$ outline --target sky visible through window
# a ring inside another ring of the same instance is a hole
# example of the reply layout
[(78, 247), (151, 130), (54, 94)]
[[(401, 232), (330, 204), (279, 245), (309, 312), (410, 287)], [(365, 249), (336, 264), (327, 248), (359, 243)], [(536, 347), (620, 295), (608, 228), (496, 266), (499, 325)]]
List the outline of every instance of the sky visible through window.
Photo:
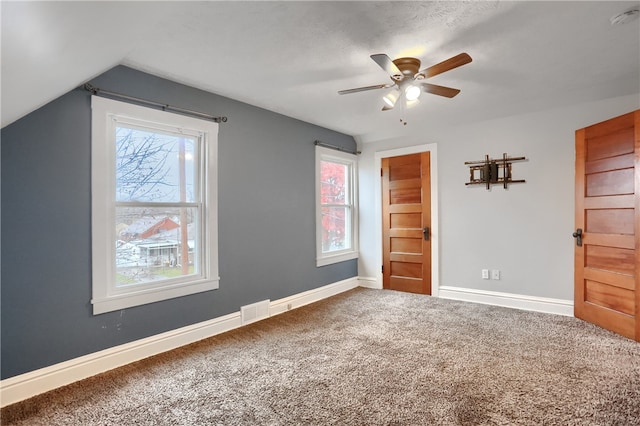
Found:
[(193, 202), (195, 174), (194, 170), (195, 142), (193, 138), (138, 129), (118, 126), (116, 130), (116, 201), (163, 202), (180, 202), (180, 144), (184, 145), (185, 170), (184, 177), (184, 184), (186, 199), (181, 201)]

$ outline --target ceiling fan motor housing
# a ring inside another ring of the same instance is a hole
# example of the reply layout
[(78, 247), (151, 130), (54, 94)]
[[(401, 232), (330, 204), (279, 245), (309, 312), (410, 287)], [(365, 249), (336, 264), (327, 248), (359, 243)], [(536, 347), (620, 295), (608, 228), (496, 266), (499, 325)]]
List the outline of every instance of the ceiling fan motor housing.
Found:
[(402, 73), (402, 78), (411, 77), (417, 76), (415, 75), (419, 73), (421, 62), (418, 58), (405, 57), (399, 58), (392, 61), (396, 66)]

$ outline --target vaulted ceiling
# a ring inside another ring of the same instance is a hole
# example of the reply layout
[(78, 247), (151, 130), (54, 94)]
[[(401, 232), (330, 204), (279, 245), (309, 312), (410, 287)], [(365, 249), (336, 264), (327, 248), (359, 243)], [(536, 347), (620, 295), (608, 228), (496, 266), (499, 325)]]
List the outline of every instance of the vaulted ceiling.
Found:
[[(368, 2), (359, 1), (251, 2), (1, 2), (2, 21), (1, 110), (3, 127), (117, 64), (124, 65), (352, 135), (364, 142), (419, 133), (435, 126), (451, 125), (541, 110), (624, 95), (640, 93), (640, 19), (624, 25), (611, 25), (611, 16), (638, 6), (638, 1), (516, 1)], [(465, 51), (474, 59), (470, 64), (429, 79), (430, 83), (462, 89), (454, 99), (423, 94), (417, 107), (381, 112), (384, 89), (339, 96), (338, 90), (390, 82), (389, 76), (370, 58), (370, 54), (385, 53), (391, 57), (412, 56), (421, 59), (424, 68)]]

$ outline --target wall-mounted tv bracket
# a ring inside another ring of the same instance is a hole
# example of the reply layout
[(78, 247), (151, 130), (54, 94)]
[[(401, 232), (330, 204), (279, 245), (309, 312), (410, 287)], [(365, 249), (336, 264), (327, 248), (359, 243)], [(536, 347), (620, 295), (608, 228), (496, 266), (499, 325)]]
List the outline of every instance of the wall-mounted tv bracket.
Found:
[(473, 185), (482, 184), (486, 185), (486, 189), (489, 190), (492, 184), (501, 183), (506, 190), (509, 183), (524, 183), (526, 180), (516, 180), (512, 179), (512, 162), (526, 160), (526, 157), (510, 157), (504, 152), (502, 159), (493, 159), (486, 155), (484, 160), (476, 161), (470, 161), (463, 163), (470, 167), (470, 176), (469, 181), (464, 185)]

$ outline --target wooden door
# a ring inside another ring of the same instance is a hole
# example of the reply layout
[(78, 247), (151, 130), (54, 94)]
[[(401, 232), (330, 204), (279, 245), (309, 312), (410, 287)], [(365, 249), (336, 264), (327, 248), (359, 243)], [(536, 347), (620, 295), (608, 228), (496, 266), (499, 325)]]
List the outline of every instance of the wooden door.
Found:
[[(640, 110), (576, 131), (576, 197), (575, 296), (574, 312), (575, 316), (640, 342), (640, 289), (638, 285), (640, 273)], [(579, 245), (580, 232), (583, 245)]]
[(423, 294), (431, 294), (431, 241), (430, 156), (429, 152), (420, 153), (382, 159), (383, 266), (383, 288)]

